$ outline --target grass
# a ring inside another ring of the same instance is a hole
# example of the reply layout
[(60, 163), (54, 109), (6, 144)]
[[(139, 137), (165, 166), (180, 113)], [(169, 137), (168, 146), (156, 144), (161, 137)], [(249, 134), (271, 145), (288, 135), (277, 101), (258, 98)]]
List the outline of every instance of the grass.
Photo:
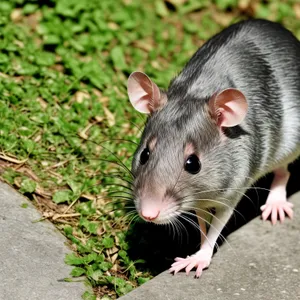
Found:
[(44, 219), (50, 220), (65, 234), (74, 252), (66, 257), (65, 262), (74, 266), (70, 280), (86, 278), (91, 288), (83, 295), (84, 299), (113, 299), (126, 293), (150, 279), (152, 275), (144, 268), (142, 259), (134, 261), (128, 256), (129, 244), (127, 238), (129, 223), (124, 217), (124, 201), (114, 201), (127, 196), (126, 180), (131, 180), (127, 170), (145, 119), (131, 108), (126, 93), (126, 79), (133, 70), (143, 70), (161, 87), (166, 88), (169, 80), (177, 74), (191, 55), (209, 37), (231, 23), (250, 16), (266, 18), (283, 23), (300, 38), (300, 6), (297, 1), (199, 0), (143, 0), (49, 0), (45, 1), (1, 0), (0, 5), (0, 177), (31, 199), (42, 213)]

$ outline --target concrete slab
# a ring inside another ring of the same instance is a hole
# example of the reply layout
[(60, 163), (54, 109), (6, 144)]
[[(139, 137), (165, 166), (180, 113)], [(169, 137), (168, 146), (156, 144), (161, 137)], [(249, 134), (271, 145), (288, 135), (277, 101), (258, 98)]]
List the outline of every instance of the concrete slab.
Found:
[[(41, 300), (65, 300), (80, 299), (85, 290), (83, 283), (73, 283), (63, 282), (62, 279), (68, 277), (71, 270), (64, 262), (65, 254), (69, 252), (68, 247), (64, 244), (66, 240), (55, 228), (50, 222), (44, 222), (32, 223), (32, 221), (39, 219), (41, 216), (28, 200), (4, 183), (0, 182), (0, 300), (33, 300), (37, 299)], [(21, 203), (29, 203), (28, 208), (22, 208)]]
[(168, 299), (177, 300), (220, 300), (230, 300), (234, 299), (251, 300), (300, 300), (300, 192), (289, 199), (295, 204), (295, 212), (294, 221), (287, 220), (284, 224), (273, 226), (268, 222), (264, 222), (258, 217), (228, 236), (229, 245), (225, 243), (213, 258), (210, 268), (204, 272), (200, 279), (194, 279), (192, 274), (188, 276), (181, 272), (175, 276), (171, 275), (166, 271), (137, 289), (119, 299), (126, 300), (138, 300), (142, 299), (149, 300), (164, 300)]

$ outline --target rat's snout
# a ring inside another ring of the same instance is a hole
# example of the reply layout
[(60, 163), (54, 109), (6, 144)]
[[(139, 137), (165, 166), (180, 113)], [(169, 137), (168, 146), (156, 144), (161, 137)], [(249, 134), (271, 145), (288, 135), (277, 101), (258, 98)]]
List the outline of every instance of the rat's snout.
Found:
[[(141, 218), (148, 222), (159, 224), (164, 224), (168, 223), (170, 219), (172, 214), (176, 209), (176, 205), (174, 205), (176, 202), (174, 198), (168, 191), (165, 187), (162, 187), (157, 184), (155, 185), (148, 185), (144, 184), (137, 192), (136, 203), (136, 207), (139, 214)], [(154, 183), (154, 180), (150, 182)]]
[(156, 219), (159, 215), (160, 211), (156, 209), (145, 209), (141, 210), (141, 215), (144, 219), (148, 221), (152, 221)]

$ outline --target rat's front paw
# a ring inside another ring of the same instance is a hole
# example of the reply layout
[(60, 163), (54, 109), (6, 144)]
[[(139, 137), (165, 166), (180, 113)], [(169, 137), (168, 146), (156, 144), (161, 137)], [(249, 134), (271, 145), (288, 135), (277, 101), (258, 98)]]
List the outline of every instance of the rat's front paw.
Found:
[(271, 216), (271, 221), (273, 225), (275, 225), (279, 217), (281, 224), (285, 219), (285, 213), (291, 220), (293, 217), (293, 209), (292, 211), (293, 204), (284, 200), (277, 200), (277, 201), (272, 199), (272, 201), (267, 201), (267, 203), (260, 208), (262, 212), (262, 218), (264, 221), (268, 219), (269, 216)]
[(177, 257), (169, 270), (170, 273), (174, 271), (174, 275), (180, 271), (181, 270), (185, 268), (186, 274), (188, 275), (190, 271), (194, 268), (196, 268), (196, 272), (195, 277), (199, 278), (201, 276), (203, 269), (207, 268), (210, 264), (212, 255), (211, 251), (201, 250), (200, 251), (193, 255), (185, 258), (181, 258)]

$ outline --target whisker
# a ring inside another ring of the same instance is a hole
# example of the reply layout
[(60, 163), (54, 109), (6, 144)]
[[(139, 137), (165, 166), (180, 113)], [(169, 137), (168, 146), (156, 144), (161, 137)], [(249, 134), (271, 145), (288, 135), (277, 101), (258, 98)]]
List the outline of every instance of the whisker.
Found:
[[(197, 200), (196, 201), (206, 201), (213, 202), (219, 204), (220, 204), (233, 211), (239, 214), (244, 218), (244, 216), (238, 211), (233, 207), (230, 206), (225, 203), (222, 202), (217, 200), (211, 199), (199, 199)], [(183, 203), (195, 203), (195, 201), (196, 200), (185, 200), (183, 201), (181, 202)], [(214, 208), (212, 207), (206, 207), (209, 208)]]
[(131, 121), (128, 122), (138, 129), (138, 130), (141, 134), (143, 132), (143, 128), (139, 126), (135, 123)]
[(133, 216), (129, 223), (128, 224), (128, 228), (133, 224), (131, 223), (135, 222), (134, 225), (135, 223), (140, 221), (140, 219), (138, 215), (133, 215)]
[(120, 200), (123, 200), (129, 202), (133, 202), (133, 199), (128, 197), (120, 196), (116, 195), (118, 196), (112, 196), (111, 198), (117, 199), (115, 200), (110, 201), (106, 204), (122, 203)]
[(107, 192), (107, 196), (111, 197), (112, 196), (119, 193), (128, 195), (132, 197), (132, 193), (125, 191), (112, 191), (108, 193)]
[(117, 183), (107, 183), (106, 185), (106, 183), (103, 185), (108, 186), (114, 186), (124, 188), (128, 190), (133, 191), (132, 188), (125, 185), (124, 185)]
[[(235, 251), (234, 250), (229, 243), (222, 233), (219, 231), (210, 223), (205, 219), (198, 216), (195, 217), (198, 217), (199, 218), (206, 223), (211, 227), (217, 232), (218, 232), (219, 236), (220, 237), (224, 240), (223, 241), (227, 243), (230, 248), (235, 254), (236, 255)], [(223, 226), (223, 229), (226, 225), (226, 224), (224, 225), (214, 214), (214, 218)], [(184, 212), (190, 215), (194, 216), (196, 215), (192, 214), (191, 212)], [(218, 246), (216, 242), (216, 245), (213, 246), (216, 246), (218, 250), (219, 248), (219, 244)], [(206, 213), (208, 211), (204, 210), (200, 210)], [(212, 248), (213, 249), (212, 245), (210, 244), (209, 244)]]
[[(176, 228), (178, 233), (178, 237), (180, 238), (180, 243), (182, 244), (183, 235), (182, 234), (180, 229), (183, 228), (185, 231), (188, 237), (188, 233), (184, 225), (176, 218), (172, 219), (174, 220), (175, 228)], [(177, 224), (178, 226), (178, 227), (176, 226)]]
[[(188, 241), (189, 234), (186, 228), (178, 218), (174, 218), (175, 223), (177, 223), (180, 228), (183, 228), (186, 233), (187, 239), (187, 243)], [(178, 231), (180, 238), (180, 242), (182, 245), (183, 236), (181, 232), (182, 231)]]
[(262, 190), (270, 192), (270, 189), (258, 187), (241, 187), (239, 188), (227, 188), (217, 189), (205, 190), (197, 192), (197, 194), (212, 192), (220, 191), (235, 190), (246, 190), (244, 189), (248, 190), (255, 189)]
[[(183, 213), (187, 213), (188, 215), (195, 216), (195, 215), (191, 213), (187, 212), (184, 212), (179, 210), (178, 212), (180, 213), (179, 216), (186, 220), (188, 222), (194, 227), (201, 232), (209, 244), (212, 249), (213, 249), (213, 247), (207, 237), (207, 235), (203, 234), (205, 233), (201, 231), (199, 224), (198, 224), (194, 221), (186, 217), (183, 217), (185, 216), (181, 214)], [(199, 218), (206, 223), (210, 225), (206, 220), (198, 216), (195, 217), (198, 217)]]

